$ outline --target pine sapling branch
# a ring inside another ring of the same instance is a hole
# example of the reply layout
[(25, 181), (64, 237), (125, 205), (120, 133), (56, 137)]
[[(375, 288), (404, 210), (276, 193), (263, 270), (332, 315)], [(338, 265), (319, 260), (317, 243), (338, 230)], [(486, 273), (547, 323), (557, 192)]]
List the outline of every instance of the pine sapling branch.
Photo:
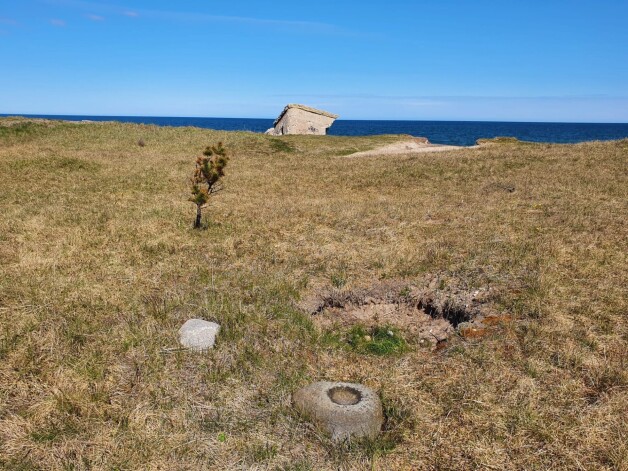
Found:
[(209, 146), (204, 150), (203, 155), (197, 158), (195, 164), (195, 169), (191, 181), (191, 196), (189, 200), (197, 205), (197, 209), (196, 216), (193, 228), (201, 228), (202, 210), (207, 207), (210, 196), (225, 189), (221, 181), (225, 174), (224, 170), (228, 162), (227, 152), (222, 143), (220, 142), (214, 146)]

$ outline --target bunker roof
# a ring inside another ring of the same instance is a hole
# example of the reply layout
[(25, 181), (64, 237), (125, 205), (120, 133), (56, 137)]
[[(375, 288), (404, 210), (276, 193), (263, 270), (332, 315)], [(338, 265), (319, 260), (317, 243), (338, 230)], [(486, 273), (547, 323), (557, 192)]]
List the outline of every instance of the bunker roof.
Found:
[(288, 110), (293, 108), (302, 110), (308, 112), (328, 117), (333, 119), (337, 119), (338, 115), (334, 114), (321, 110), (299, 104), (288, 104), (283, 110), (277, 119), (274, 121), (273, 126), (275, 126), (282, 118)]

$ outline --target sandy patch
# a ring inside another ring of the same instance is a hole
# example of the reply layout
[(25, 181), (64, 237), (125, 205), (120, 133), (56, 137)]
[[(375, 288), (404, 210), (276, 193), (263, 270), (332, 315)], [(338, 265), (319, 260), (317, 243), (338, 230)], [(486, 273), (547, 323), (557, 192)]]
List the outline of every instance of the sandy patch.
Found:
[(358, 152), (349, 155), (346, 157), (364, 157), (369, 156), (392, 155), (410, 154), (439, 152), (464, 149), (472, 149), (480, 147), (478, 146), (460, 146), (433, 144), (429, 143), (425, 138), (416, 138), (414, 139), (390, 144), (374, 149), (366, 151)]

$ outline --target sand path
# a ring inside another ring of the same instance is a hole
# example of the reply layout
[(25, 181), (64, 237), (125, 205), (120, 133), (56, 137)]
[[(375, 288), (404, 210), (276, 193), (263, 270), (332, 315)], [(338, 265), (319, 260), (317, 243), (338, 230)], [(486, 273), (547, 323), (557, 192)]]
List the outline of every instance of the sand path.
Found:
[(406, 154), (427, 153), (466, 149), (474, 149), (480, 146), (459, 146), (432, 144), (423, 142), (417, 139), (418, 140), (411, 140), (390, 144), (374, 149), (366, 151), (358, 152), (349, 155), (346, 157), (361, 157), (381, 155), (395, 155)]

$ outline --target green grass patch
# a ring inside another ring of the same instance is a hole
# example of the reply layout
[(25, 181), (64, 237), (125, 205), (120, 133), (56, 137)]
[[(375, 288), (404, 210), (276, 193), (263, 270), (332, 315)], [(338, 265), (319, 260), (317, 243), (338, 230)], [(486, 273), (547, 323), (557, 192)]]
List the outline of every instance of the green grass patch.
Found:
[(291, 153), (295, 152), (296, 148), (291, 144), (285, 141), (278, 138), (271, 138), (270, 143), (271, 149), (275, 152)]
[(35, 123), (29, 122), (20, 123), (6, 126), (0, 126), (0, 139), (13, 138), (21, 138), (33, 136), (37, 134), (44, 126)]
[(376, 355), (380, 356), (389, 355), (396, 355), (406, 352), (409, 348), (406, 341), (400, 334), (398, 330), (388, 326), (378, 327), (367, 329), (363, 326), (358, 325), (353, 327), (347, 334), (346, 340), (351, 349), (359, 353)]
[(50, 160), (51, 165), (58, 169), (68, 171), (94, 171), (98, 170), (101, 166), (96, 163), (81, 159), (69, 157), (57, 157)]
[(339, 156), (345, 156), (353, 154), (357, 152), (359, 152), (359, 150), (355, 148), (351, 148), (349, 149), (344, 149), (337, 151), (336, 155)]

